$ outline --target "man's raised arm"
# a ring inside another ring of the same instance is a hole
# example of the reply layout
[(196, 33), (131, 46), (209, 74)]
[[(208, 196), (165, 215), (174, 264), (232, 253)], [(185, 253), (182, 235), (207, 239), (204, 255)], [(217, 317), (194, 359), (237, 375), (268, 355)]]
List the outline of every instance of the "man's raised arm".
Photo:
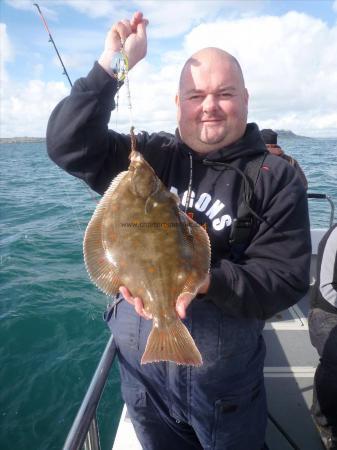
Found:
[(146, 55), (147, 43), (146, 32), (147, 20), (143, 18), (142, 13), (136, 12), (130, 21), (126, 20), (120, 21), (113, 25), (107, 34), (104, 51), (101, 56), (87, 76), (76, 81), (69, 96), (62, 100), (54, 109), (49, 120), (47, 130), (47, 148), (50, 158), (62, 168), (71, 174), (84, 180), (93, 189), (100, 193), (105, 191), (113, 177), (128, 166), (128, 158), (130, 147), (130, 139), (128, 135), (119, 134), (108, 129), (111, 112), (115, 106), (114, 97), (119, 87), (119, 83), (113, 72), (112, 63), (115, 55), (121, 52), (122, 46), (130, 69)]

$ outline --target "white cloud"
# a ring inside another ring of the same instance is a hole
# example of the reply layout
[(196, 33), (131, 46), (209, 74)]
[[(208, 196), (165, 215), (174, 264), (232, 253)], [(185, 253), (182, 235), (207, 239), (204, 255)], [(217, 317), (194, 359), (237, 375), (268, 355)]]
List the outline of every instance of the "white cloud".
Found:
[(33, 80), (24, 84), (20, 83), (6, 82), (4, 88), (5, 93), (1, 102), (1, 115), (2, 119), (0, 137), (26, 136), (36, 136), (38, 137), (45, 136), (47, 122), (51, 112), (57, 103), (69, 93), (69, 88), (62, 82), (45, 82), (38, 80)]
[(7, 32), (7, 28), (5, 23), (0, 23), (0, 80), (1, 89), (4, 82), (8, 80), (8, 75), (5, 68), (5, 64), (10, 61), (14, 60), (14, 49), (11, 43)]
[[(144, 60), (131, 71), (129, 76), (131, 97), (132, 105), (132, 115), (136, 128), (150, 132), (155, 131), (164, 131), (173, 132), (176, 126), (174, 97), (177, 89), (179, 73), (179, 69), (175, 65), (166, 66), (158, 70), (158, 66), (153, 66)], [(121, 89), (119, 101), (119, 110), (117, 114), (113, 112), (110, 125), (115, 128), (117, 118), (117, 126), (120, 131), (127, 132), (130, 127), (130, 116), (128, 108), (127, 90), (125, 84)]]
[(31, 10), (34, 2), (31, 0), (5, 0), (6, 3), (12, 7), (16, 9), (23, 10)]
[(94, 1), (82, 0), (61, 0), (60, 3), (69, 6), (82, 13), (87, 15), (92, 18), (97, 18), (111, 16), (115, 16), (116, 12), (120, 13), (124, 10), (122, 1), (115, 1), (111, 2), (111, 0), (98, 0)]
[[(34, 6), (35, 0), (5, 0), (8, 5), (16, 9), (23, 11), (29, 11), (36, 12), (36, 6)], [(51, 5), (56, 6), (59, 0), (53, 0), (52, 3), (48, 0), (40, 0), (38, 4), (39, 4), (41, 10), (44, 16), (49, 19), (56, 20), (57, 18), (57, 14), (54, 10), (50, 9), (47, 5)]]
[[(116, 21), (124, 18), (129, 19), (135, 11), (142, 11), (144, 15), (150, 22), (149, 35), (154, 38), (166, 38), (178, 36), (188, 31), (194, 26), (202, 22), (213, 20), (222, 12), (226, 13), (226, 17), (233, 17), (242, 14), (249, 15), (253, 11), (258, 10), (265, 0), (256, 0), (253, 2), (250, 0), (218, 0), (198, 1), (184, 0), (167, 0), (163, 1), (155, 0), (111, 0), (40, 0), (39, 4), (44, 15), (48, 18), (54, 20), (58, 18), (58, 8), (66, 6), (93, 19), (105, 19), (107, 24), (111, 25)], [(30, 10), (35, 9), (34, 5), (34, 0), (5, 0), (9, 5), (17, 9), (26, 10)]]
[(337, 0), (335, 0), (332, 6), (332, 7), (335, 12), (337, 12)]
[[(293, 129), (297, 133), (312, 136), (337, 136), (337, 96), (337, 69), (335, 58), (337, 51), (337, 26), (329, 28), (324, 22), (304, 14), (292, 12), (280, 17), (250, 17), (234, 20), (220, 20), (210, 23), (199, 25), (186, 35), (180, 52), (168, 52), (162, 55), (163, 64), (160, 68), (142, 63), (142, 67), (136, 67), (130, 75), (130, 79), (136, 125), (143, 129), (158, 130), (158, 128), (171, 131), (175, 128), (175, 112), (174, 99), (180, 70), (184, 61), (196, 50), (208, 46), (215, 46), (223, 48), (236, 56), (242, 65), (250, 95), (250, 109), (249, 120), (255, 121), (262, 127)], [(120, 119), (127, 128), (127, 110), (124, 114), (120, 113)], [(126, 99), (120, 98), (121, 110)]]
[(111, 26), (116, 20), (125, 19), (129, 19), (134, 11), (142, 11), (150, 23), (149, 32), (149, 36), (155, 38), (166, 38), (178, 36), (190, 30), (193, 25), (209, 20), (214, 20), (221, 11), (225, 11), (227, 16), (236, 15), (243, 13), (247, 14), (251, 11), (257, 10), (263, 2), (263, 0), (256, 0), (253, 2), (249, 0), (224, 0), (193, 1), (189, 0), (168, 0), (164, 1), (152, 0), (130, 0), (126, 2), (122, 0), (117, 1), (105, 0), (98, 0), (94, 1), (88, 0), (58, 0), (59, 4), (66, 5), (92, 18), (109, 18)]
[[(268, 16), (218, 19), (194, 27), (183, 39), (179, 51), (174, 50), (163, 52), (157, 65), (151, 65), (151, 55), (132, 70), (130, 74), (130, 84), (134, 121), (137, 128), (153, 131), (163, 130), (174, 131), (176, 121), (174, 101), (180, 70), (186, 58), (199, 48), (212, 45), (226, 49), (237, 57), (242, 66), (250, 96), (250, 121), (256, 121), (261, 127), (282, 128), (291, 129), (297, 133), (311, 136), (320, 135), (337, 136), (337, 97), (337, 67), (335, 61), (337, 50), (337, 25), (330, 27), (322, 21), (304, 14), (291, 12), (280, 17)], [(5, 97), (6, 113), (4, 130), (7, 136), (20, 133), (26, 135), (40, 135), (44, 133), (49, 114), (60, 98), (68, 93), (66, 79), (63, 83), (47, 83), (32, 81), (26, 86), (13, 85), (9, 86)], [(129, 117), (124, 86), (121, 91), (117, 121), (121, 131), (129, 131)], [(73, 55), (71, 63), (68, 59), (67, 53), (63, 54), (67, 67), (88, 64), (94, 49), (90, 48), (88, 52), (68, 52)], [(111, 127), (115, 126), (116, 114), (112, 113)], [(90, 42), (99, 40), (99, 36), (91, 35)], [(42, 67), (36, 67), (36, 74)]]
[(228, 7), (234, 2), (215, 1), (203, 2), (185, 1), (176, 1), (162, 2), (158, 8), (158, 1), (140, 1), (136, 3), (143, 12), (145, 17), (149, 19), (150, 24), (149, 31), (149, 36), (155, 38), (166, 38), (178, 36), (190, 30), (192, 26), (204, 21), (215, 19), (217, 15), (224, 7), (226, 3)]

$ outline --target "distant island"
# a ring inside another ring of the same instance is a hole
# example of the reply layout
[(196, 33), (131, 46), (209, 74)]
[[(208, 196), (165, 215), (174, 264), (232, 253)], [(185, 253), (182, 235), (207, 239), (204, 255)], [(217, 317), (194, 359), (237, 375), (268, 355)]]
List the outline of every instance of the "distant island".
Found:
[(278, 134), (278, 137), (283, 138), (290, 138), (309, 139), (308, 137), (300, 135), (295, 134), (295, 133), (290, 130), (286, 130), (282, 129), (278, 130), (278, 129), (273, 130)]
[(29, 137), (25, 136), (23, 137), (16, 137), (4, 138), (0, 138), (0, 145), (1, 143), (5, 144), (20, 143), (36, 143), (45, 142), (46, 138), (44, 137)]

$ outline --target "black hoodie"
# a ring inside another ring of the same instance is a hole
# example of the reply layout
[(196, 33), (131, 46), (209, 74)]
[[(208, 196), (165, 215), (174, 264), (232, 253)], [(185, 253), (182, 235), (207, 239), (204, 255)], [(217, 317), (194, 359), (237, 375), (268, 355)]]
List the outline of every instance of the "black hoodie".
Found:
[[(150, 134), (144, 132), (137, 135), (137, 148), (145, 157), (165, 185), (180, 196), (185, 210), (187, 189), (190, 181), (192, 160), (192, 191), (187, 211), (193, 215), (194, 220), (206, 227), (211, 241), (212, 253), (211, 282), (206, 298), (212, 300), (229, 315), (266, 319), (297, 302), (307, 291), (309, 284), (309, 272), (311, 248), (308, 212), (306, 193), (301, 181), (293, 168), (281, 158), (268, 154), (260, 171), (254, 193), (254, 210), (264, 220), (256, 225), (252, 238), (240, 260), (235, 263), (231, 260), (229, 237), (232, 222), (237, 214), (240, 188), (242, 179), (235, 170), (225, 170), (212, 162), (223, 162), (243, 170), (248, 160), (267, 151), (257, 125), (248, 123), (244, 136), (234, 144), (205, 156), (195, 152), (182, 142), (178, 132), (174, 135), (162, 132)], [(73, 175), (82, 179), (98, 193), (103, 194), (114, 177), (120, 172), (127, 169), (129, 162), (130, 136), (107, 130), (117, 88), (116, 82), (96, 62), (88, 76), (76, 81), (70, 95), (58, 104), (50, 118), (47, 131), (47, 145), (49, 156), (61, 167)]]

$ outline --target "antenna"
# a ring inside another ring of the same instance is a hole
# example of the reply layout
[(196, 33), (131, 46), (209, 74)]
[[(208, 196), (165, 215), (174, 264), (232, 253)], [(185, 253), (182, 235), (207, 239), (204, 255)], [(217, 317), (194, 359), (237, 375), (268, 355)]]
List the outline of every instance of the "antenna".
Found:
[(32, 4), (37, 7), (39, 14), (43, 22), (45, 28), (49, 36), (49, 43), (50, 41), (53, 45), (59, 59), (63, 68), (63, 74), (66, 75), (67, 78), (71, 87), (72, 87), (72, 83), (69, 76), (61, 57), (55, 43), (50, 31), (48, 27), (48, 25), (44, 17), (38, 4), (36, 3)]

